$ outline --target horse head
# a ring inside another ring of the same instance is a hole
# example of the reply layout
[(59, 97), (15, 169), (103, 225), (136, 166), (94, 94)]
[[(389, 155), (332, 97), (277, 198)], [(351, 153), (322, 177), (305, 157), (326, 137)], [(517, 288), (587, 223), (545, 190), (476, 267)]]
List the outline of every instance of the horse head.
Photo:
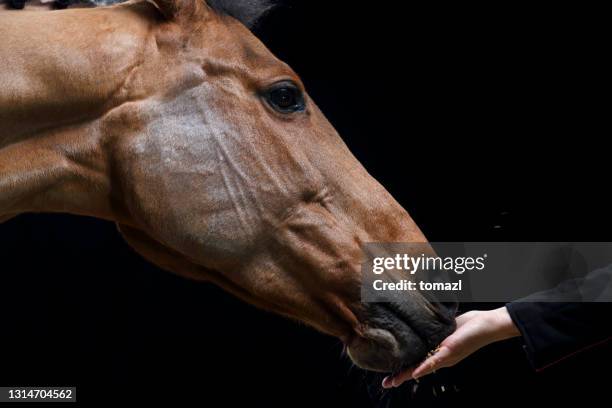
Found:
[[(389, 372), (418, 361), (453, 329), (454, 305), (433, 302), (418, 292), (407, 295), (406, 302), (394, 306), (363, 303), (360, 298), (362, 245), (368, 242), (427, 242), (422, 233), (406, 211), (360, 164), (307, 93), (296, 72), (275, 57), (244, 24), (223, 10), (222, 1), (180, 0), (153, 0), (90, 10), (69, 10), (55, 13), (93, 13), (89, 25), (103, 24), (106, 43), (97, 52), (92, 41), (83, 41), (81, 51), (99, 62), (95, 84), (100, 100), (72, 110), (81, 114), (77, 125), (62, 121), (63, 148), (58, 157), (69, 158), (73, 187), (55, 195), (66, 195), (95, 178), (108, 208), (103, 212), (83, 195), (78, 212), (115, 220), (129, 243), (141, 254), (159, 266), (190, 278), (214, 282), (247, 302), (303, 322), (343, 340), (353, 361), (363, 368)], [(95, 166), (74, 159), (76, 139), (87, 146), (89, 157), (97, 157)], [(59, 139), (46, 136), (50, 147)], [(55, 118), (69, 114), (60, 109)], [(65, 205), (53, 210), (71, 210)], [(96, 210), (82, 209), (86, 203)]]

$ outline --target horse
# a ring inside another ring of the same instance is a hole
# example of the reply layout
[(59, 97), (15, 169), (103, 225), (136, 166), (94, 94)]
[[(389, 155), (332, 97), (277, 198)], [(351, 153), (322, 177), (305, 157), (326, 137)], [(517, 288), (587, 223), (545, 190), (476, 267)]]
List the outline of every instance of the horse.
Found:
[(27, 6), (22, 10), (0, 10), (0, 223), (25, 212), (59, 212), (96, 217), (116, 223), (122, 236), (135, 251), (159, 267), (191, 279), (211, 282), (252, 305), (302, 322), (341, 340), (355, 365), (372, 371), (395, 372), (419, 361), (454, 329), (455, 304), (440, 302), (416, 291), (400, 302), (366, 303), (360, 297), (362, 246), (368, 242), (428, 242), (406, 210), (365, 170), (309, 96), (297, 74), (268, 50), (248, 28), (271, 6), (262, 0), (133, 0), (112, 6), (49, 11)]

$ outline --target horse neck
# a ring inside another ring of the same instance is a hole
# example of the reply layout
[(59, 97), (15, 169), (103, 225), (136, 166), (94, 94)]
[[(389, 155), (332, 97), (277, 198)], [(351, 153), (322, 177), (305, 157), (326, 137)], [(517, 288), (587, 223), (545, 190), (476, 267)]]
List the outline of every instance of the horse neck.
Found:
[(0, 220), (25, 212), (65, 212), (113, 219), (110, 198), (110, 186), (105, 155), (95, 135), (95, 124), (75, 126), (70, 128), (60, 128), (34, 135), (27, 139), (13, 143), (0, 149)]
[(67, 212), (117, 220), (117, 212), (112, 203), (108, 159), (104, 146), (103, 116), (129, 99), (126, 85), (141, 61), (143, 44), (148, 32), (147, 19), (142, 17), (142, 5), (132, 5), (123, 8), (70, 10), (56, 13), (38, 12), (13, 13), (10, 18), (0, 18), (0, 36), (4, 39), (0, 44), (0, 222), (22, 212)]

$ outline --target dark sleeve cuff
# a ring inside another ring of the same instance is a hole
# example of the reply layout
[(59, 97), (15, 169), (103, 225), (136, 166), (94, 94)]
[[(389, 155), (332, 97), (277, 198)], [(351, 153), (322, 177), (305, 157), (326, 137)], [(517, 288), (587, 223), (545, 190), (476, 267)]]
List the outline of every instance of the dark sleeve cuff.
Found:
[(538, 371), (563, 360), (577, 353), (608, 341), (612, 335), (612, 329), (608, 323), (612, 312), (612, 304), (606, 303), (564, 303), (542, 302), (513, 302), (507, 304), (506, 307), (513, 321), (519, 330), (523, 338), (525, 351), (532, 366)]

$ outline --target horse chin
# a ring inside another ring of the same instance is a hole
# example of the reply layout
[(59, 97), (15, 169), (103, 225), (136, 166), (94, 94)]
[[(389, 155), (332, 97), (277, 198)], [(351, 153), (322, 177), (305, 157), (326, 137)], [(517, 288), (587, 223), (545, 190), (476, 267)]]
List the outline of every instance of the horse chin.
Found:
[(422, 360), (429, 350), (428, 346), (417, 336), (408, 333), (404, 333), (399, 340), (391, 331), (385, 329), (369, 328), (362, 335), (354, 338), (347, 347), (347, 353), (353, 362), (360, 368), (372, 371), (381, 372), (395, 372), (405, 367), (411, 366)]

